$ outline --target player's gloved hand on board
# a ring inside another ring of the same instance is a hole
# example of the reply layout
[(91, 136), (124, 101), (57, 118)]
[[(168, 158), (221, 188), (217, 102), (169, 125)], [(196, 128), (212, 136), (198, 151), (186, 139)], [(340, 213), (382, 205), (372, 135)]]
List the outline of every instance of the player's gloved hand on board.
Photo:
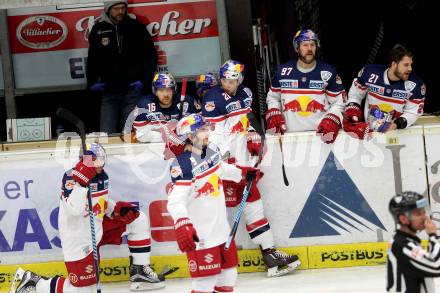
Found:
[(106, 87), (106, 83), (96, 83), (90, 86), (90, 90), (93, 92), (102, 92), (104, 91)]
[(322, 118), (322, 119), (320, 123), (317, 128), (317, 133), (322, 135), (321, 136), (322, 141), (328, 144), (332, 143), (335, 141), (338, 134), (339, 130), (341, 127), (341, 123), (339, 117), (333, 114), (329, 113)]
[(83, 158), (77, 163), (73, 171), (72, 170), (72, 175), (73, 179), (81, 185), (81, 186), (86, 187), (89, 185), (90, 180), (94, 178), (97, 175), (96, 168), (94, 165), (93, 160), (90, 159), (88, 155), (85, 162)]
[(349, 135), (354, 138), (360, 139), (361, 140), (370, 138), (372, 130), (370, 128), (369, 124), (366, 122), (362, 122), (352, 123), (345, 119), (344, 118), (343, 124), (343, 128), (345, 132)]
[(352, 123), (355, 123), (363, 121), (362, 115), (362, 111), (360, 105), (356, 103), (352, 102), (351, 102), (345, 107), (344, 116), (344, 120), (347, 120)]
[(140, 93), (144, 87), (144, 84), (139, 80), (136, 81), (129, 84), (131, 88), (133, 88), (136, 92)]
[(260, 135), (256, 132), (254, 131), (250, 131), (252, 132), (248, 132), (246, 136), (247, 142), (247, 148), (249, 152), (252, 156), (254, 156), (258, 155), (260, 149), (262, 144)]
[(200, 242), (195, 229), (189, 218), (179, 218), (175, 224), (175, 230), (176, 238), (179, 248), (182, 252), (186, 252), (191, 251), (196, 249), (196, 242)]
[(286, 130), (286, 126), (284, 118), (280, 110), (276, 108), (271, 108), (273, 109), (270, 109), (266, 112), (265, 117), (267, 125), (267, 129), (269, 133), (273, 132), (274, 133), (278, 133), (283, 134)]
[(113, 219), (116, 220), (120, 221), (126, 224), (130, 224), (132, 222), (139, 216), (139, 212), (138, 207), (130, 203), (121, 201), (117, 201), (113, 211)]

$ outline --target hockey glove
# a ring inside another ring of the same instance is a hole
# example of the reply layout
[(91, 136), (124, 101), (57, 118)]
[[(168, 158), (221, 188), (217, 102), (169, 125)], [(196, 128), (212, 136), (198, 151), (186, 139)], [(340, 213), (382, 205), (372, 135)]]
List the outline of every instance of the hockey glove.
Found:
[(130, 87), (134, 89), (136, 92), (140, 93), (144, 87), (143, 83), (140, 81), (138, 80), (132, 83), (130, 83)]
[(243, 166), (237, 166), (242, 172), (242, 180), (238, 183), (246, 185), (248, 181), (249, 181), (253, 178), (255, 178), (254, 181), (257, 182), (261, 179), (260, 178), (265, 174), (256, 168)]
[(113, 219), (128, 224), (132, 223), (139, 215), (139, 212), (138, 207), (130, 203), (126, 202), (118, 201), (115, 206), (113, 212)]
[(258, 155), (260, 149), (262, 144), (260, 135), (257, 132), (253, 131), (252, 132), (248, 132), (246, 136), (247, 142), (247, 148), (250, 154), (250, 155), (254, 156)]
[(93, 179), (96, 175), (96, 168), (93, 164), (87, 163), (85, 164), (81, 159), (76, 165), (72, 172), (72, 176), (74, 180), (84, 187), (88, 186), (91, 179)]
[(177, 135), (174, 128), (170, 133), (168, 137), (166, 137), (166, 141), (164, 155), (164, 159), (167, 160), (171, 158), (176, 157), (182, 154), (185, 150), (185, 142), (180, 139)]
[(283, 134), (286, 130), (286, 126), (285, 121), (280, 110), (276, 108), (272, 108), (267, 111), (265, 115), (267, 126), (268, 131), (274, 133), (279, 133)]
[(104, 91), (106, 87), (106, 83), (96, 83), (92, 85), (91, 84), (90, 89), (93, 92), (99, 93), (97, 92), (102, 92)]
[(179, 248), (182, 252), (186, 252), (191, 251), (196, 249), (196, 243), (194, 243), (199, 241), (196, 231), (193, 226), (189, 218), (182, 218), (178, 219), (175, 225), (175, 230), (176, 238)]
[(317, 133), (322, 135), (321, 136), (322, 141), (328, 144), (332, 143), (335, 141), (338, 134), (339, 130), (341, 127), (341, 123), (339, 117), (333, 114), (329, 113), (323, 117), (323, 118), (317, 128)]
[(343, 127), (345, 132), (352, 137), (362, 140), (366, 138), (369, 139), (370, 137), (371, 130), (369, 124), (365, 122), (351, 123), (348, 121), (344, 119), (343, 123)]
[(344, 118), (348, 120), (349, 122), (354, 123), (360, 122), (362, 119), (362, 111), (359, 104), (352, 102), (350, 102), (346, 107), (345, 109)]

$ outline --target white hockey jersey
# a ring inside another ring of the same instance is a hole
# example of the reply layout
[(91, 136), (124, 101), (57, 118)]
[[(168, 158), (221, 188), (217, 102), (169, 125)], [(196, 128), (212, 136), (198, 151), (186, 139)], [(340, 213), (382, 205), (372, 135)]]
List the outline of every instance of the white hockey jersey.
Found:
[(413, 73), (412, 73), (407, 81), (402, 80), (395, 82), (390, 82), (387, 74), (388, 68), (384, 65), (368, 65), (359, 72), (358, 77), (354, 79), (348, 95), (348, 102), (354, 102), (360, 105), (366, 96), (366, 100), (364, 114), (365, 121), (370, 121), (369, 116), (373, 110), (378, 109), (385, 113), (391, 113), (393, 120), (401, 116), (407, 120), (407, 127), (411, 126), (423, 112), (426, 90), (422, 80)]
[(266, 98), (268, 109), (278, 108), (283, 114), (286, 124), (287, 132), (315, 130), (326, 113), (331, 113), (339, 117), (342, 123), (342, 113), (344, 109), (346, 100), (346, 94), (341, 80), (333, 66), (321, 61), (317, 61), (314, 69), (309, 72), (303, 72), (297, 68), (297, 60), (295, 59), (278, 66), (272, 81), (271, 86)]
[(230, 159), (235, 159), (235, 163), (240, 166), (254, 166), (255, 162), (258, 158), (250, 156), (249, 152), (247, 148), (246, 135), (252, 128), (246, 115), (251, 112), (252, 98), (252, 93), (250, 89), (242, 85), (239, 86), (234, 97), (225, 93), (219, 85), (214, 87), (205, 94), (202, 103), (202, 115), (213, 125), (214, 129), (210, 134), (209, 141), (219, 146), (222, 156), (229, 152)]
[(241, 170), (234, 166), (223, 162), (218, 148), (214, 145), (210, 144), (201, 155), (187, 151), (178, 156), (173, 162), (170, 168), (171, 177), (173, 184), (168, 196), (168, 210), (175, 222), (181, 218), (189, 218), (193, 224), (200, 241), (197, 244), (197, 250), (205, 249), (217, 246), (226, 242), (230, 229), (227, 216), (223, 186), (223, 180), (230, 180), (238, 182), (242, 179)]
[[(91, 237), (87, 198), (87, 188), (83, 187), (74, 181), (71, 175), (72, 171), (71, 169), (64, 174), (62, 182), (59, 213), (58, 218), (59, 232), (65, 261), (73, 261), (83, 259), (92, 252), (92, 242)], [(92, 198), (93, 210), (95, 217), (95, 224), (96, 242), (99, 243), (102, 238), (103, 231), (102, 226), (104, 215), (110, 216), (116, 203), (108, 197), (108, 188), (109, 178), (103, 170), (102, 173), (98, 174), (91, 180), (89, 185)]]

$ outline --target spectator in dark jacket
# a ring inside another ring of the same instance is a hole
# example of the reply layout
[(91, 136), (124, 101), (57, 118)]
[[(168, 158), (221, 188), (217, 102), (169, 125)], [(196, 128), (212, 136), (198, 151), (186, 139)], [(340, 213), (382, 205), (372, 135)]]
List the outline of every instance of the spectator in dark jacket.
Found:
[(100, 128), (102, 132), (111, 133), (121, 132), (129, 114), (134, 108), (144, 91), (151, 92), (151, 84), (157, 63), (157, 54), (151, 37), (144, 24), (127, 14), (127, 0), (121, 1), (104, 1), (104, 10), (100, 17), (91, 30), (89, 37), (89, 45), (87, 67), (87, 79), (88, 87), (91, 91), (102, 94)]

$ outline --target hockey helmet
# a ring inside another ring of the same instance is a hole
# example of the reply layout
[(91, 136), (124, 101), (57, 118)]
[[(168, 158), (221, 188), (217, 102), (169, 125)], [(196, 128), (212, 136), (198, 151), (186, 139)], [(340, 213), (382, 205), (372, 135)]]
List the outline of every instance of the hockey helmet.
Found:
[(216, 76), (212, 73), (205, 73), (207, 74), (202, 74), (197, 76), (195, 82), (195, 83), (197, 90), (197, 95), (200, 96), (204, 93), (203, 92), (210, 89), (216, 85), (217, 85), (217, 81)]
[(175, 91), (177, 90), (176, 83), (176, 82), (172, 74), (168, 73), (156, 73), (153, 79), (152, 86), (152, 90), (153, 94), (155, 94), (158, 89), (168, 88), (172, 88), (174, 92)]
[(177, 124), (176, 128), (176, 132), (180, 139), (185, 140), (187, 139), (190, 134), (194, 135), (197, 131), (199, 129), (206, 125), (206, 123), (202, 115), (198, 114), (191, 114), (181, 119)]
[(219, 75), (220, 79), (229, 79), (238, 80), (238, 84), (241, 84), (243, 80), (244, 68), (244, 64), (241, 63), (237, 61), (231, 60), (227, 60), (221, 67), (219, 71)]
[(293, 45), (296, 52), (297, 52), (301, 42), (306, 41), (315, 41), (316, 45), (316, 47), (320, 48), (320, 42), (318, 37), (316, 33), (309, 29), (305, 29), (303, 30), (299, 30), (295, 35), (293, 41)]
[(420, 208), (425, 208), (429, 206), (428, 199), (423, 197), (422, 195), (416, 192), (410, 191), (406, 191), (396, 195), (390, 200), (389, 205), (389, 210), (395, 221), (399, 224), (399, 216), (402, 214), (409, 216), (411, 211)]
[[(85, 154), (86, 156), (90, 155), (94, 163), (95, 168), (96, 167), (104, 167), (106, 160), (106, 153), (104, 149), (101, 144), (97, 143), (91, 143), (85, 145), (86, 147)], [(81, 151), (80, 158), (81, 159), (83, 158), (83, 154)]]

